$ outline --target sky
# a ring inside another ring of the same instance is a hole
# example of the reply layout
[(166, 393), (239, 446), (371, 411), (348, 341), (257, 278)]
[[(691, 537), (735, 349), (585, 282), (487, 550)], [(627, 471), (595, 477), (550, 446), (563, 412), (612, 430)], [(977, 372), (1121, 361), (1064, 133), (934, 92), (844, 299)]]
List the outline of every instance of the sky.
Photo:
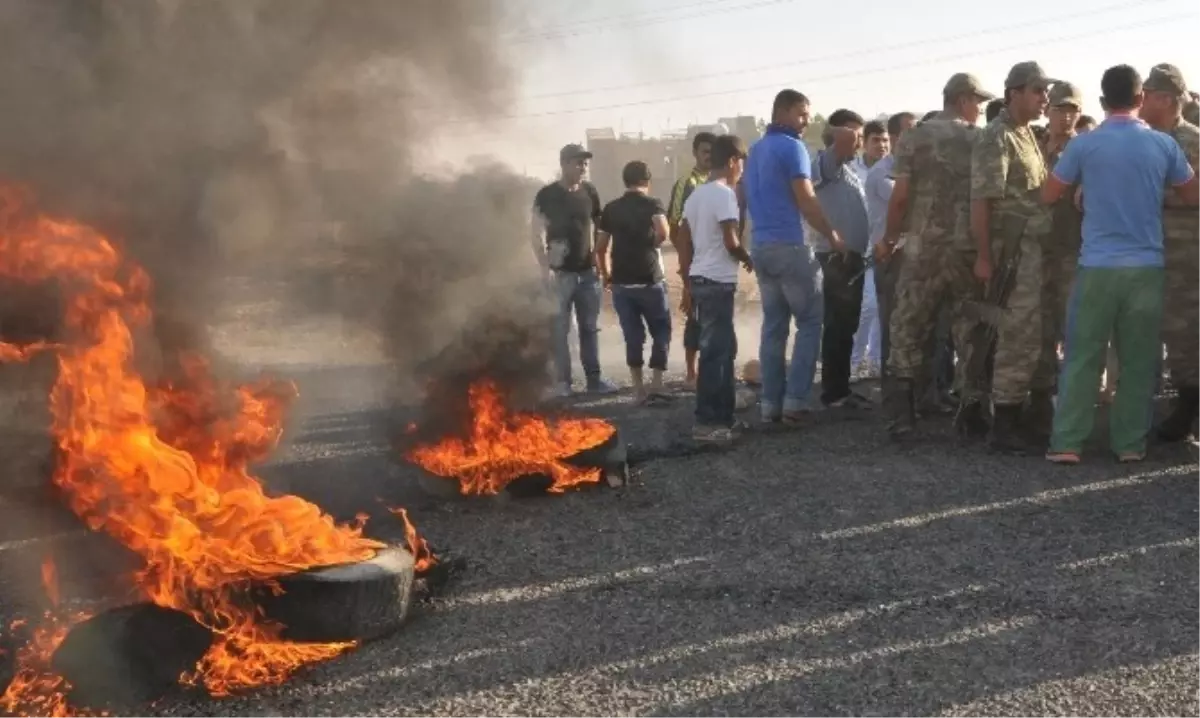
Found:
[(909, 5), (871, 0), (824, 4), (825, 12), (814, 11), (814, 3), (793, 0), (479, 0), (506, 3), (510, 28), (503, 42), (518, 79), (515, 97), (497, 96), (497, 111), (480, 124), (451, 117), (434, 145), (437, 161), (460, 165), (470, 156), (489, 155), (528, 175), (549, 179), (557, 173), (557, 149), (567, 142), (584, 142), (589, 127), (652, 135), (739, 114), (767, 116), (775, 92), (789, 86), (806, 94), (821, 115), (845, 106), (867, 117), (904, 110), (920, 113), (940, 107), (940, 91), (951, 74), (962, 71), (975, 73), (988, 89), (1000, 95), (1007, 70), (1018, 61), (1037, 60), (1051, 77), (1076, 83), (1085, 94), (1085, 112), (1099, 118), (1100, 76), (1108, 66), (1127, 62), (1145, 73), (1157, 62), (1172, 62), (1200, 88), (1200, 7), (1192, 0), (1010, 0), (1003, 5), (979, 3), (974, 12), (964, 12), (964, 4), (947, 0), (913, 0)]

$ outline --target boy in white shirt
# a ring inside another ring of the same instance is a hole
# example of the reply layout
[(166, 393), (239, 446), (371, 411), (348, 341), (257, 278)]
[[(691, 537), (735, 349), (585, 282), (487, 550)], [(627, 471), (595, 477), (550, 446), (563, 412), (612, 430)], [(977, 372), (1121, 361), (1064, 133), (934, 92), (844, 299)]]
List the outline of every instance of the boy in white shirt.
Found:
[(734, 438), (735, 424), (734, 324), (733, 319), (739, 264), (752, 271), (751, 259), (738, 237), (739, 207), (735, 187), (742, 174), (747, 149), (743, 141), (732, 134), (716, 138), (711, 151), (711, 173), (708, 181), (694, 189), (685, 204), (676, 244), (682, 273), (686, 278), (684, 305), (694, 310), (700, 327), (700, 343), (693, 439), (705, 442), (728, 442)]

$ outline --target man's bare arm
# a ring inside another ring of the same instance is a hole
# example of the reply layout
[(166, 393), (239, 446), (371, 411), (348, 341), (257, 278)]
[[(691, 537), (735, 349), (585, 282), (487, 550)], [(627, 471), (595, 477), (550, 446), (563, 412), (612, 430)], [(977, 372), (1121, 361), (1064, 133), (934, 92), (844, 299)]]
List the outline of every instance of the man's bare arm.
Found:
[(1178, 198), (1180, 202), (1189, 207), (1196, 207), (1200, 202), (1200, 178), (1194, 172), (1192, 178), (1185, 183), (1174, 187), (1174, 195)]
[(594, 255), (595, 263), (598, 275), (603, 284), (609, 283), (608, 254), (610, 240), (610, 236), (607, 232), (597, 231)]
[(544, 271), (549, 271), (549, 267), (546, 246), (546, 222), (544, 216), (535, 208), (531, 214), (530, 232), (531, 247), (538, 263)]
[(1041, 203), (1048, 206), (1056, 203), (1062, 199), (1070, 190), (1071, 186), (1061, 180), (1052, 173), (1050, 173), (1047, 178), (1042, 187), (1040, 199)]
[(819, 233), (830, 238), (835, 251), (841, 252), (844, 248), (840, 237), (829, 223), (816, 197), (814, 189), (810, 180), (806, 178), (797, 178), (792, 181), (793, 195), (799, 212), (812, 228)]
[(677, 252), (679, 267), (679, 274), (686, 279), (689, 275), (690, 271), (690, 267), (693, 259), (693, 245), (690, 227), (685, 218), (679, 225), (676, 233), (672, 240)]
[(749, 270), (753, 267), (750, 256), (741, 242), (737, 232), (738, 226), (736, 221), (730, 220), (721, 223), (723, 243), (728, 253)]
[(744, 239), (744, 235), (747, 213), (747, 207), (743, 185), (740, 181), (735, 186), (735, 194), (737, 199), (739, 211), (737, 230), (737, 235), (740, 240)]
[(910, 189), (909, 177), (900, 177), (895, 180), (888, 202), (883, 243), (887, 245), (888, 249), (894, 248), (904, 227), (907, 217)]
[(661, 245), (666, 241), (670, 235), (670, 229), (665, 215), (657, 214), (652, 217), (655, 245)]
[(990, 233), (991, 198), (973, 199), (970, 206), (970, 228), (976, 244), (976, 249), (980, 257), (991, 258)]

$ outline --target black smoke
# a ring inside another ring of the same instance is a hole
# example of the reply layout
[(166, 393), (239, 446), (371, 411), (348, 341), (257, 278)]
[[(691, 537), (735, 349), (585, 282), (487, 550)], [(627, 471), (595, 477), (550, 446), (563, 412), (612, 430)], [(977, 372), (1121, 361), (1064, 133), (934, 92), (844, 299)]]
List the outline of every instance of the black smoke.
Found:
[(518, 397), (531, 396), (546, 372), (546, 310), (528, 248), (526, 221), (532, 193), (530, 182), (495, 164), (484, 163), (457, 177), (433, 180), (423, 169), (433, 140), (473, 128), (445, 120), (484, 122), (491, 113), (507, 112), (517, 76), (503, 46), (503, 3), (474, 0), (2, 0), (0, 9), (0, 179), (27, 184), (47, 209), (102, 228), (147, 269), (156, 284), (157, 338), (165, 350), (208, 348), (206, 326), (222, 296), (221, 282), (232, 274), (283, 277), (283, 294), (296, 313), (334, 312), (380, 330), (399, 381), (417, 380), (440, 417), (460, 413), (467, 381), (493, 375)]

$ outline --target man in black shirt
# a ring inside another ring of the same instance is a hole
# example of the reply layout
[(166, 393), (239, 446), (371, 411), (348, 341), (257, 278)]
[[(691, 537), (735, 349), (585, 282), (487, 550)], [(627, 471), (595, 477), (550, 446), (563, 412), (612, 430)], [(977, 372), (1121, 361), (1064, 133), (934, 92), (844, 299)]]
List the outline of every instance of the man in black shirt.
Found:
[(601, 377), (598, 353), (598, 324), (601, 290), (594, 264), (593, 244), (596, 221), (601, 213), (600, 199), (594, 187), (584, 180), (592, 154), (577, 144), (569, 144), (560, 151), (561, 179), (540, 189), (535, 198), (533, 210), (533, 248), (539, 262), (549, 277), (558, 305), (554, 323), (554, 355), (557, 396), (568, 396), (571, 392), (571, 360), (568, 339), (572, 311), (574, 311), (579, 337), (580, 360), (583, 367), (589, 393), (612, 393), (617, 388)]
[[(596, 262), (601, 279), (606, 287), (611, 287), (614, 308), (618, 316), (625, 342), (627, 363), (638, 399), (647, 403), (662, 403), (666, 398), (662, 388), (671, 336), (671, 316), (659, 246), (667, 239), (669, 231), (666, 212), (659, 200), (649, 195), (651, 175), (645, 162), (634, 161), (625, 165), (622, 176), (627, 193), (605, 206), (598, 223)], [(651, 339), (650, 365), (652, 376), (649, 388), (645, 386), (643, 372), (643, 352), (647, 329)], [(607, 263), (611, 245), (611, 272)]]

